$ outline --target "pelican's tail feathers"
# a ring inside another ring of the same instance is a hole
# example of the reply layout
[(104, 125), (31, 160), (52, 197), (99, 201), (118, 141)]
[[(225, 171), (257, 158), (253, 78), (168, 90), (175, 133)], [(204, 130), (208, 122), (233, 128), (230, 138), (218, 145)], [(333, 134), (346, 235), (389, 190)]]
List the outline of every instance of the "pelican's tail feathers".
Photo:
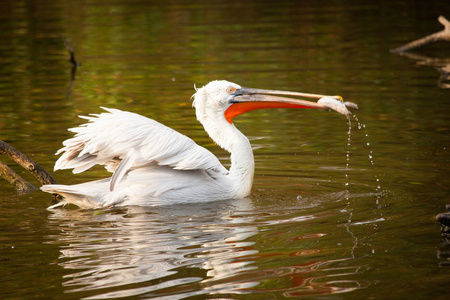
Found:
[[(70, 204), (76, 205), (80, 208), (85, 209), (95, 209), (108, 207), (107, 203), (102, 201), (102, 200), (106, 199), (96, 193), (92, 193), (92, 189), (86, 186), (86, 184), (72, 185), (63, 185), (54, 184), (50, 185), (45, 185), (41, 187), (41, 190), (52, 194), (56, 194), (62, 197), (61, 201), (58, 203), (49, 207), (51, 209)], [(107, 191), (108, 180), (103, 190)]]

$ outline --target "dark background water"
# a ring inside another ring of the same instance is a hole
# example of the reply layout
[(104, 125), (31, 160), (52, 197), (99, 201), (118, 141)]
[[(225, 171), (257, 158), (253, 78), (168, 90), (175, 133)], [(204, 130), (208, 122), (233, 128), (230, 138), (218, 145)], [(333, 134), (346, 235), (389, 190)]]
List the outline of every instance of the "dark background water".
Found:
[[(442, 29), (436, 18), (441, 14), (450, 19), (450, 4), (445, 1), (166, 1), (4, 1), (0, 2), (0, 137), (51, 171), (56, 158), (53, 154), (71, 134), (67, 129), (83, 123), (76, 115), (101, 112), (99, 106), (113, 107), (140, 113), (182, 132), (217, 154), (224, 164), (229, 164), (228, 154), (213, 144), (195, 118), (190, 99), (195, 87), (216, 79), (226, 79), (244, 86), (339, 95), (361, 106), (351, 124), (351, 135), (345, 118), (337, 114), (310, 110), (258, 110), (235, 119), (236, 126), (250, 138), (255, 149), (256, 173), (252, 195), (248, 199), (184, 206), (92, 211), (69, 209), (46, 211), (52, 197), (39, 191), (25, 195), (17, 194), (4, 180), (0, 182), (0, 298), (75, 298), (166, 297), (170, 299), (191, 297), (269, 299), (287, 297), (365, 299), (447, 299), (450, 281), (449, 246), (441, 238), (439, 225), (434, 218), (449, 202), (449, 157), (450, 81), (443, 76), (450, 60), (450, 43), (436, 43), (407, 57), (391, 54), (388, 50)], [(106, 177), (105, 170), (99, 168), (74, 176), (69, 170), (53, 173), (58, 183), (75, 183)], [(71, 64), (61, 36), (68, 39), (79, 63), (74, 83), (70, 83)], [(37, 185), (31, 176), (2, 156), (2, 161)]]

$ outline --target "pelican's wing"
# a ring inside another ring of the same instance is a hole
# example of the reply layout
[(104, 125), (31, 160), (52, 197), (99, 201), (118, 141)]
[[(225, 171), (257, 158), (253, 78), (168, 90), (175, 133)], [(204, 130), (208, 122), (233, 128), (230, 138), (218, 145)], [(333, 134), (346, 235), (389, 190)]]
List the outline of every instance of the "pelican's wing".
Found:
[(63, 142), (64, 147), (55, 154), (63, 153), (56, 163), (54, 169), (73, 169), (73, 173), (80, 173), (97, 164), (105, 166), (108, 171), (114, 172), (111, 182), (111, 190), (128, 170), (155, 162), (161, 165), (166, 165), (178, 170), (187, 170), (202, 169), (216, 173), (224, 174), (228, 172), (211, 152), (197, 144), (189, 138), (153, 120), (134, 113), (114, 109), (102, 108), (108, 112), (86, 116), (80, 116), (90, 122), (69, 130), (76, 133), (74, 137)]

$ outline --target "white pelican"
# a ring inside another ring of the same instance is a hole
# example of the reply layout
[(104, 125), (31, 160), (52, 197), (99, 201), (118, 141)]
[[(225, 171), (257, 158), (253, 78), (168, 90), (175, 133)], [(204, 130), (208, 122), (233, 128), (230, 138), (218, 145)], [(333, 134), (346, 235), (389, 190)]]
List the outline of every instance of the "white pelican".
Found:
[[(248, 111), (263, 108), (330, 108), (348, 116), (349, 112), (346, 106), (353, 106), (353, 103), (342, 103), (340, 96), (334, 96), (245, 88), (227, 81), (213, 81), (195, 91), (193, 104), (197, 118), (203, 125), (205, 130), (216, 143), (231, 154), (231, 166), (228, 171), (211, 152), (197, 144), (189, 138), (153, 120), (137, 114), (116, 109), (102, 108), (108, 112), (81, 117), (89, 122), (71, 130), (77, 135), (63, 142), (64, 147), (55, 154), (63, 153), (55, 164), (54, 170), (65, 169), (73, 169), (73, 173), (80, 173), (98, 164), (114, 174), (110, 178), (73, 185), (45, 185), (40, 188), (44, 191), (61, 196), (61, 201), (53, 207), (71, 203), (86, 209), (128, 205), (155, 205), (188, 202), (204, 202), (208, 201), (243, 198), (249, 196), (254, 176), (254, 160), (250, 142), (233, 124), (233, 118)], [(304, 97), (321, 99), (315, 102), (273, 95)]]

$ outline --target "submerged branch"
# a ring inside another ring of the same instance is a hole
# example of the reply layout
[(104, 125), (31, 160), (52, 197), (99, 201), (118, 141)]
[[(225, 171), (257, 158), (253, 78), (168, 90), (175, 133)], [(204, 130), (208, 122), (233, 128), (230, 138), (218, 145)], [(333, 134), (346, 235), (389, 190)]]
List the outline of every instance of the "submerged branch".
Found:
[[(54, 178), (43, 168), (37, 163), (18, 150), (11, 146), (5, 142), (0, 140), (0, 154), (5, 154), (13, 161), (20, 165), (24, 168), (29, 171), (38, 179), (40, 183), (45, 184), (55, 184), (56, 182)], [(4, 172), (1, 172), (2, 177), (6, 178), (3, 176)], [(7, 179), (10, 183), (12, 181)], [(17, 190), (17, 184), (16, 187)]]
[(450, 41), (450, 22), (443, 16), (439, 16), (438, 21), (445, 26), (443, 30), (432, 34), (420, 39), (413, 41), (402, 46), (391, 50), (391, 52), (396, 53), (401, 53), (415, 49), (439, 41)]
[(431, 66), (437, 69), (440, 74), (437, 84), (440, 88), (446, 89), (450, 88), (450, 58), (441, 58), (426, 56), (426, 55), (413, 52), (405, 52), (400, 54), (416, 61), (417, 61), (417, 64), (423, 66)]

